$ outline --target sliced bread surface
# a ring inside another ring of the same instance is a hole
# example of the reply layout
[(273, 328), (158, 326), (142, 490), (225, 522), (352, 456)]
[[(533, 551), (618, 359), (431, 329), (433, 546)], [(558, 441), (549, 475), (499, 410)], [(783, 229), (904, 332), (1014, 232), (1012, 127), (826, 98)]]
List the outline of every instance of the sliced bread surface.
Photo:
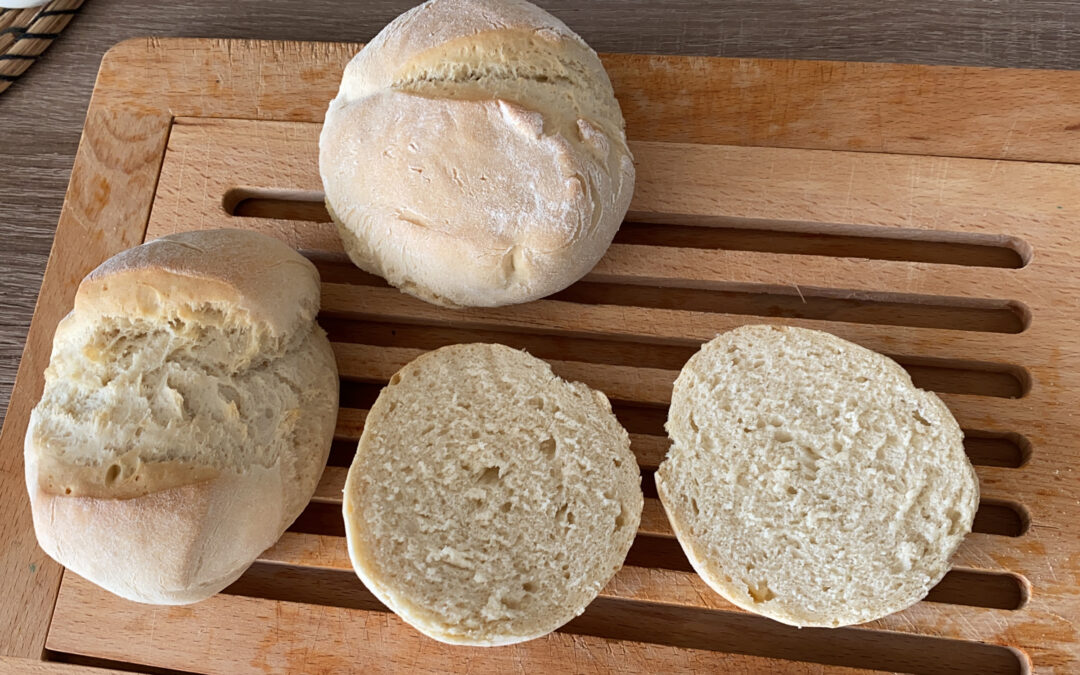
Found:
[(658, 492), (681, 544), (696, 570), (712, 588), (739, 607), (797, 626), (839, 626), (869, 621), (905, 608), (923, 598), (949, 569), (949, 559), (971, 528), (978, 501), (978, 481), (963, 448), (963, 434), (941, 399), (914, 386), (907, 372), (889, 358), (821, 331), (761, 325), (742, 327), (716, 337), (689, 360), (676, 380), (667, 426), (673, 445), (656, 474)]
[(555, 376), (547, 364), (525, 353), (495, 343), (448, 346), (420, 357), (395, 374), (372, 408), (347, 479), (343, 506), (350, 555), (357, 573), (371, 591), (402, 618), (428, 636), (447, 643), (487, 646), (518, 642), (547, 634), (580, 613), (622, 565), (638, 526), (643, 502), (639, 472), (626, 432), (615, 419), (605, 395)]

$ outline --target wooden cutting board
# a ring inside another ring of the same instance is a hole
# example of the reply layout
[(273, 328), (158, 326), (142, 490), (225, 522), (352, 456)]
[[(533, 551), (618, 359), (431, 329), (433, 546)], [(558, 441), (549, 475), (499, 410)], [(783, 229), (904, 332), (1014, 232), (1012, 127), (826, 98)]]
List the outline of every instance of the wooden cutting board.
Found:
[[(552, 298), (515, 307), (455, 311), (431, 306), (400, 293), (349, 265), (321, 204), (316, 141), (324, 111), (357, 45), (150, 39), (121, 43), (103, 61), (0, 444), (0, 656), (218, 673), (379, 671), (582, 672), (606, 671), (1019, 673), (1080, 671), (1080, 443), (1080, 357), (1077, 338), (1080, 242), (1080, 73), (867, 64), (613, 55), (604, 57), (626, 116), (639, 176), (631, 213), (606, 257), (586, 279)], [(342, 376), (342, 408), (329, 467), (311, 504), (294, 526), (228, 592), (187, 608), (148, 607), (116, 599), (58, 566), (36, 548), (22, 476), (22, 441), (30, 410), (40, 395), (53, 332), (85, 273), (120, 250), (173, 231), (216, 227), (253, 228), (281, 237), (315, 260), (323, 275), (323, 324), (332, 336)], [(955, 568), (924, 602), (868, 625), (838, 629), (795, 629), (740, 611), (715, 594), (692, 572), (655, 497), (652, 472), (667, 449), (662, 427), (673, 378), (699, 343), (738, 324), (766, 321), (824, 329), (897, 358), (919, 385), (939, 392), (959, 420), (981, 483), (982, 499), (974, 530), (955, 557)], [(339, 492), (369, 405), (392, 372), (425, 350), (476, 339), (504, 342), (550, 360), (557, 372), (608, 392), (643, 468), (646, 504), (639, 535), (624, 568), (582, 616), (547, 638), (501, 649), (450, 648), (422, 637), (383, 608), (352, 574), (342, 536)]]

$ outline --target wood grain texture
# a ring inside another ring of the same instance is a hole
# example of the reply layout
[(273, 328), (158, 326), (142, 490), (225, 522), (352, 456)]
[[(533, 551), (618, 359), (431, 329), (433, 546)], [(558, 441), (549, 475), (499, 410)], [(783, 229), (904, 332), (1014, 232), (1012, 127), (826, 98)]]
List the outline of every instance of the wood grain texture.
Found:
[[(43, 371), (48, 362), (53, 331), (61, 318), (70, 309), (79, 281), (108, 256), (142, 241), (171, 118), (165, 110), (153, 108), (122, 108), (109, 105), (104, 95), (92, 100), (72, 177), (57, 228), (58, 236), (44, 274), (45, 302), (38, 303), (20, 367), (25, 395), (12, 399), (0, 438), (0, 541), (5, 542), (0, 554), (0, 587), (6, 599), (0, 605), (0, 624), (13, 627), (0, 635), (0, 655), (40, 656), (54, 598), (62, 569), (39, 549), (34, 537), (20, 451), (30, 410), (40, 396)], [(111, 72), (105, 66), (100, 74), (107, 82)]]
[[(21, 485), (21, 439), (29, 407), (37, 398), (52, 331), (83, 273), (115, 250), (150, 236), (192, 228), (230, 226), (262, 230), (309, 252), (324, 271), (322, 318), (330, 325), (348, 403), (337, 428), (340, 440), (356, 439), (374, 391), (396, 368), (428, 349), (478, 333), (527, 337), (565, 377), (585, 381), (609, 393), (646, 469), (663, 453), (662, 421), (674, 375), (686, 353), (719, 331), (759, 319), (824, 329), (896, 357), (915, 372), (948, 372), (942, 396), (964, 427), (985, 438), (1017, 438), (1015, 462), (979, 464), (983, 501), (976, 529), (956, 558), (960, 569), (934, 600), (861, 628), (821, 634), (838, 650), (832, 664), (869, 667), (871, 650), (887, 668), (954, 673), (964, 663), (986, 672), (1019, 672), (1029, 656), (1039, 672), (1070, 672), (1078, 661), (1080, 534), (1074, 529), (1080, 480), (1075, 393), (1080, 387), (1080, 353), (1069, 340), (1080, 294), (1075, 233), (1080, 156), (1059, 106), (1027, 107), (1024, 98), (1052, 85), (1062, 100), (1080, 100), (1080, 75), (815, 64), (614, 56), (606, 59), (627, 109), (640, 180), (633, 207), (642, 241), (616, 244), (590, 277), (554, 298), (509, 308), (451, 311), (408, 298), (368, 275), (333, 266), (339, 244), (318, 213), (298, 219), (281, 195), (319, 201), (312, 146), (325, 103), (353, 45), (151, 40), (125, 43), (105, 59), (8, 419), (0, 437), (5, 539), (17, 544), (0, 562), (0, 617), (28, 612), (15, 634), (0, 637), (1, 652), (40, 656), (60, 573), (52, 562), (36, 567), (37, 585), (27, 584), (24, 562), (36, 553)], [(318, 631), (357, 620), (364, 630), (377, 630), (369, 608), (351, 605), (356, 582), (346, 573), (336, 501), (342, 473), (335, 465), (305, 515), (244, 583), (257, 597), (229, 596), (183, 610), (158, 610), (121, 603), (68, 574), (47, 637), (49, 649), (176, 668), (201, 649), (197, 669), (215, 672), (248, 666), (272, 636), (270, 669), (333, 663), (325, 652), (355, 635), (353, 626), (323, 642)], [(653, 499), (628, 566), (573, 631), (652, 644), (619, 650), (624, 664), (644, 669), (669, 648), (737, 650), (738, 644), (717, 638), (755, 627), (755, 655), (822, 661), (822, 646), (806, 632), (787, 633), (727, 606), (678, 560), (663, 514)], [(914, 241), (995, 242), (1018, 255), (1015, 266), (868, 259), (835, 244), (826, 252), (738, 250), (661, 242), (667, 224), (706, 231), (715, 226), (889, 235)], [(796, 89), (828, 92), (828, 105), (793, 108), (791, 125), (745, 134), (709, 102), (750, 82), (761, 91), (741, 102), (747, 120), (769, 115), (779, 95), (797, 102)], [(918, 154), (925, 140), (860, 146), (859, 137), (898, 138), (928, 110), (955, 112), (933, 143), (941, 156)], [(207, 635), (240, 621), (238, 648), (210, 652), (169, 638), (187, 631)], [(672, 91), (702, 86), (711, 96), (689, 95), (691, 117), (720, 121), (678, 131), (672, 122)], [(229, 195), (241, 188), (264, 196), (258, 215), (234, 215)], [(276, 596), (271, 571), (333, 606)], [(1010, 92), (986, 115), (959, 115), (999, 89)], [(839, 114), (847, 114), (859, 132), (818, 135)], [(546, 665), (556, 647), (523, 652), (529, 666)], [(297, 611), (277, 628), (235, 618), (279, 616)], [(737, 660), (701, 662), (754, 672), (764, 666)], [(988, 392), (978, 387), (1003, 379), (1016, 385)], [(132, 634), (145, 635), (154, 646), (131, 645)], [(1012, 125), (1016, 108), (1024, 110), (1025, 128)], [(378, 635), (397, 640), (402, 627)], [(868, 87), (875, 78), (897, 87)]]
[[(272, 5), (256, 0), (223, 3), (209, 0), (187, 0), (165, 3), (133, 3), (120, 0), (95, 0), (87, 4), (57, 42), (5, 96), (0, 108), (0, 129), (19, 131), (0, 134), (0, 167), (11, 168), (0, 173), (0, 203), (13, 217), (0, 221), (0, 236), (6, 245), (0, 259), (0, 415), (5, 410), (56, 225), (99, 61), (107, 48), (122, 40), (143, 35), (191, 35), (288, 40), (366, 41), (395, 16), (413, 4), (412, 0), (378, 0), (344, 3), (333, 0), (276, 0)], [(1080, 69), (1080, 53), (1073, 47), (1080, 38), (1080, 4), (1067, 0), (990, 3), (983, 0), (920, 0), (877, 5), (857, 0), (828, 0), (811, 4), (797, 0), (680, 0), (646, 3), (623, 0), (595, 0), (586, 4), (560, 0), (539, 3), (567, 22), (599, 51), (789, 59), (814, 59), (1056, 69)], [(927, 115), (926, 122), (933, 127), (938, 121)]]
[(0, 675), (117, 675), (121, 673), (130, 671), (120, 671), (111, 669), (69, 664), (0, 656)]
[[(177, 608), (152, 607), (116, 599), (73, 574), (67, 576), (59, 600), (58, 629), (50, 639), (50, 648), (60, 651), (110, 653), (114, 659), (184, 669), (195, 667), (206, 673), (239, 673), (386, 672), (439, 673), (454, 669), (464, 672), (491, 673), (519, 672), (572, 673), (642, 672), (759, 674), (782, 672), (797, 675), (853, 675), (870, 671), (810, 663), (805, 663), (560, 632), (536, 640), (500, 648), (438, 647), (388, 612), (347, 609), (284, 601), (269, 601), (233, 595), (220, 595), (192, 606)], [(84, 609), (94, 606), (129, 628), (125, 640), (103, 628), (104, 624)], [(188, 632), (191, 625), (204, 626), (196, 635)]]

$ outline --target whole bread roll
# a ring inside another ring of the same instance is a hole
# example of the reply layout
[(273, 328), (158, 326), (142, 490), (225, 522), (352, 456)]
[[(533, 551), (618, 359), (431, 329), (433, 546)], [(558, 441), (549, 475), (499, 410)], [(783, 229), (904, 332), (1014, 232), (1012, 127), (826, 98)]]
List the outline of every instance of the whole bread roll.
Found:
[(964, 451), (962, 431), (937, 395), (915, 388), (907, 372), (889, 358), (821, 331), (760, 325), (737, 328), (710, 341), (686, 363), (675, 384), (666, 428), (674, 444), (655, 475), (658, 492), (678, 539), (695, 569), (712, 588), (737, 606), (794, 626), (839, 626), (870, 621), (905, 608), (923, 598), (949, 569), (949, 560), (971, 528), (979, 498), (978, 480)]
[(279, 241), (252, 231), (220, 230), (174, 234), (118, 254), (89, 274), (78, 287), (74, 309), (58, 325), (42, 398), (32, 413), (25, 441), (25, 473), (38, 541), (47, 554), (83, 577), (122, 597), (146, 603), (183, 604), (207, 598), (235, 580), (265, 548), (270, 547), (307, 504), (326, 463), (336, 418), (338, 387), (335, 362), (327, 337), (314, 321), (319, 307), (319, 275), (311, 263)]
[(347, 253), (356, 265), (383, 278), (407, 293), (444, 306), (494, 306), (524, 302), (557, 292), (585, 275), (605, 253), (630, 203), (635, 172), (626, 141), (622, 115), (608, 78), (596, 53), (559, 20), (524, 0), (432, 0), (397, 17), (348, 64), (337, 96), (330, 104), (320, 138), (320, 167), (328, 209), (338, 227)]
[(350, 557), (358, 575), (377, 598), (419, 631), (442, 642), (480, 646), (505, 645), (545, 635), (581, 613), (621, 566), (638, 529), (643, 503), (640, 473), (626, 433), (616, 419), (605, 396), (583, 384), (556, 378), (548, 364), (523, 352), (493, 343), (448, 346), (421, 356), (395, 374), (370, 411), (345, 485), (343, 507)]

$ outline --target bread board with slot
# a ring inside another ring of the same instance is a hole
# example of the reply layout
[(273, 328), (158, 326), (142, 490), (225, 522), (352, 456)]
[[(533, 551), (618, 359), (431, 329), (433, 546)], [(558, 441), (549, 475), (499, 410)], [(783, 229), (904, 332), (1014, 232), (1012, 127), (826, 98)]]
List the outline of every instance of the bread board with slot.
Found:
[[(773, 672), (1068, 673), (1080, 670), (1080, 414), (1080, 344), (1076, 336), (1080, 286), (1080, 73), (635, 55), (603, 56), (624, 111), (638, 175), (631, 212), (607, 255), (584, 280), (546, 300), (498, 309), (448, 310), (404, 295), (348, 263), (323, 206), (316, 160), (319, 126), (344, 66), (360, 45), (185, 39), (122, 42), (104, 57), (0, 443), (0, 561), (0, 667), (76, 673), (84, 666), (208, 673), (385, 671), (432, 672), (457, 667), (483, 672)], [(84, 274), (116, 252), (170, 232), (217, 227), (253, 228), (283, 239), (317, 263), (324, 283), (321, 322), (332, 338), (341, 374), (341, 410), (329, 466), (307, 511), (237, 583), (209, 601), (186, 607), (150, 607), (116, 599), (51, 561), (36, 547), (22, 475), (22, 439), (49, 357), (52, 335)], [(795, 629), (738, 610), (714, 593), (690, 570), (657, 499), (651, 474), (667, 449), (663, 426), (673, 378), (701, 341), (750, 321), (821, 328), (898, 359), (920, 386), (939, 392), (962, 425), (983, 492), (974, 530), (955, 557), (954, 568), (923, 603), (869, 624), (838, 629)], [(546, 638), (497, 649), (450, 648), (422, 637), (382, 607), (352, 573), (342, 535), (340, 489), (368, 408), (394, 370), (429, 348), (468, 341), (499, 341), (550, 361), (558, 374), (605, 390), (628, 431), (643, 471), (646, 502), (640, 531), (624, 567), (582, 616)]]

